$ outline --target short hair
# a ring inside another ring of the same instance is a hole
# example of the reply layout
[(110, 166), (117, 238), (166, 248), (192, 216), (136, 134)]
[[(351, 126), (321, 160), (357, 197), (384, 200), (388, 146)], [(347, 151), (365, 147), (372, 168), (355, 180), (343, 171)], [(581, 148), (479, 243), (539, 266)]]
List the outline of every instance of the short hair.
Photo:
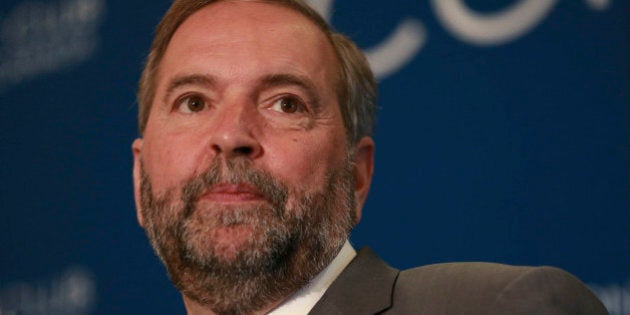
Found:
[[(256, 1), (284, 6), (294, 10), (306, 17), (318, 27), (328, 39), (332, 46), (339, 63), (337, 86), (335, 87), (348, 141), (352, 148), (363, 136), (371, 136), (374, 130), (376, 110), (376, 101), (377, 91), (375, 79), (366, 58), (357, 46), (348, 37), (334, 31), (322, 17), (313, 9), (301, 0), (238, 0), (242, 1)], [(156, 91), (158, 69), (172, 36), (181, 24), (194, 13), (206, 6), (218, 2), (235, 0), (175, 0), (156, 28), (155, 35), (146, 63), (139, 82), (137, 97), (139, 108), (138, 118), (140, 136), (144, 133), (152, 104)]]

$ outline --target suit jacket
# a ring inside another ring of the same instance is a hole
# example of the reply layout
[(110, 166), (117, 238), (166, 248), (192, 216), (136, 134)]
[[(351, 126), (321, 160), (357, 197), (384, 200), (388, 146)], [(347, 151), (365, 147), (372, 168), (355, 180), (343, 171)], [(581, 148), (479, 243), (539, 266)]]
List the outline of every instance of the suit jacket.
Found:
[(551, 267), (521, 267), (490, 263), (451, 263), (430, 265), (402, 271), (392, 268), (379, 258), (368, 248), (361, 249), (355, 258), (332, 284), (309, 314), (329, 315), (334, 314), (583, 314), (608, 314), (604, 306), (586, 287), (581, 281), (565, 271)]

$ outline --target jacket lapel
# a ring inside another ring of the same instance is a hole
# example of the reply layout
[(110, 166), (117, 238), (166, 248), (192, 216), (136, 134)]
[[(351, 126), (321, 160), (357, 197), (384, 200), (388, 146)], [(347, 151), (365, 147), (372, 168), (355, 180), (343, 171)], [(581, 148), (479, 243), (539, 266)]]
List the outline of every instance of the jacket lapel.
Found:
[(369, 248), (362, 248), (353, 260), (332, 284), (319, 301), (309, 313), (310, 315), (351, 314), (376, 314), (390, 307), (392, 302), (392, 293), (394, 285), (400, 271), (391, 267), (375, 255), (373, 251)]

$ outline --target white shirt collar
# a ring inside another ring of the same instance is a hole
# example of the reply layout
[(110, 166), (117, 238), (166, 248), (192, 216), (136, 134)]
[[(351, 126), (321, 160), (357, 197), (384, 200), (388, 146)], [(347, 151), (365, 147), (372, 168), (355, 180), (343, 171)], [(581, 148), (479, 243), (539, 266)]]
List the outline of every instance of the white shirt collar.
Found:
[(306, 314), (312, 309), (332, 283), (352, 260), (356, 256), (356, 252), (347, 240), (333, 261), (306, 285), (296, 292), (283, 303), (267, 314), (270, 315), (287, 315)]

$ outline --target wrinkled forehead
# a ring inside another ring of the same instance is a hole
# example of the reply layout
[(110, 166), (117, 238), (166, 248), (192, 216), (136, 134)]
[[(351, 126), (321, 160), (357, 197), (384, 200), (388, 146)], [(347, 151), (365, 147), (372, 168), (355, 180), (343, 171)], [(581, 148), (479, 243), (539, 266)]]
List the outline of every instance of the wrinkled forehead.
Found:
[(212, 40), (218, 43), (251, 40), (261, 38), (271, 38), (277, 41), (284, 39), (288, 41), (283, 43), (285, 48), (289, 48), (297, 43), (287, 40), (299, 40), (302, 45), (307, 42), (315, 49), (321, 50), (325, 53), (335, 53), (328, 37), (320, 27), (303, 14), (290, 7), (274, 3), (259, 1), (231, 0), (222, 0), (206, 6), (198, 10), (185, 19), (175, 32), (171, 41), (177, 36), (198, 36), (197, 40), (202, 41)]
[(320, 74), (325, 77), (322, 81), (336, 92), (339, 78), (338, 58), (328, 36), (318, 25), (296, 9), (278, 4), (261, 1), (223, 0), (206, 6), (191, 14), (177, 29), (171, 38), (159, 68), (158, 78), (164, 79), (164, 75), (173, 71), (183, 71), (183, 65), (192, 60), (198, 65), (211, 64), (210, 60), (239, 60), (238, 64), (230, 64), (234, 71), (240, 71), (256, 69), (272, 71), (275, 64), (280, 72), (282, 66), (303, 71), (307, 74)]

